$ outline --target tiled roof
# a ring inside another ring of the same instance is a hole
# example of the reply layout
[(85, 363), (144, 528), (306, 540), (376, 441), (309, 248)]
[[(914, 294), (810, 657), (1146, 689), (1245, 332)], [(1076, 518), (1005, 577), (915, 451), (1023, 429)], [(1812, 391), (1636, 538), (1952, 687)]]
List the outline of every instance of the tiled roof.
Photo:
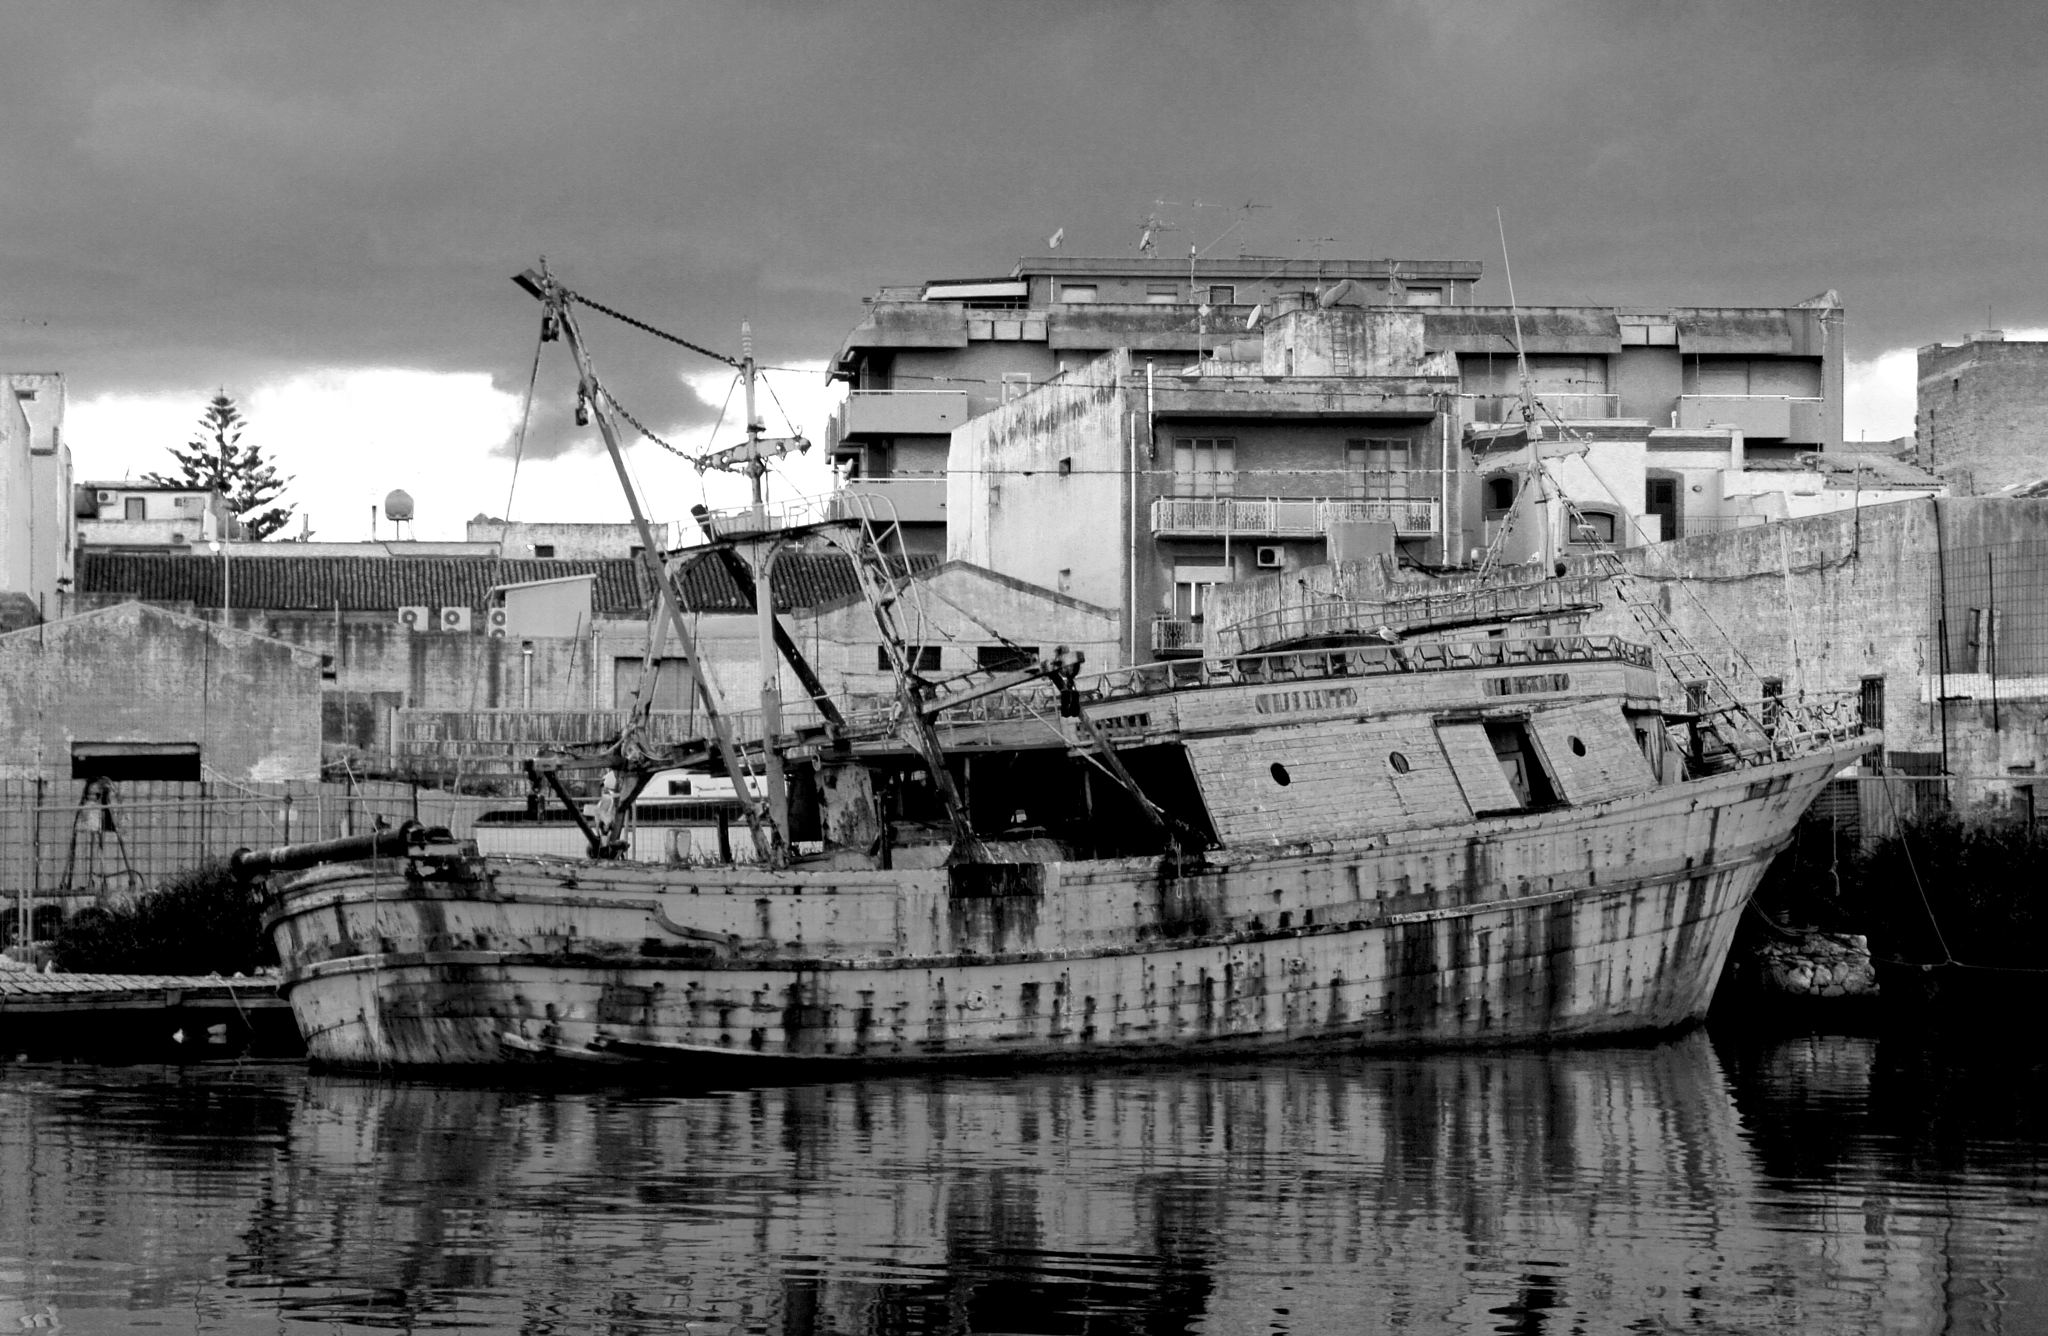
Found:
[[(594, 612), (604, 616), (638, 616), (646, 605), (637, 564), (628, 558), (585, 560), (495, 560), (477, 558), (341, 557), (233, 557), (227, 584), (233, 607), (252, 610), (391, 611), (403, 606), (484, 608), (495, 585), (581, 574), (594, 574)], [(221, 605), (223, 562), (212, 557), (176, 554), (83, 552), (76, 559), (80, 594), (126, 596), (154, 603), (188, 603), (214, 608)]]
[[(593, 610), (599, 616), (634, 617), (644, 615), (647, 604), (638, 563), (631, 559), (523, 559), (293, 556), (232, 558), (227, 584), (234, 608), (280, 611), (392, 611), (405, 606), (484, 608), (494, 586), (588, 574), (595, 576)], [(163, 553), (81, 552), (76, 559), (79, 594), (128, 597), (148, 602), (221, 606), (222, 561), (214, 557)], [(850, 558), (834, 553), (787, 553), (776, 559), (773, 576), (778, 610), (788, 612), (858, 595), (860, 584)], [(752, 607), (720, 562), (704, 553), (682, 565), (680, 580), (685, 608), (701, 612), (748, 612)], [(911, 557), (911, 570), (921, 572), (940, 564), (936, 554)]]
[[(860, 582), (850, 557), (836, 553), (787, 553), (775, 559), (772, 572), (776, 606), (781, 613), (808, 608), (860, 595)], [(685, 607), (697, 612), (747, 612), (753, 609), (752, 599), (744, 597), (723, 564), (709, 553), (695, 558), (681, 570), (679, 581)], [(923, 554), (910, 557), (910, 571), (923, 572), (941, 564), (936, 554)]]

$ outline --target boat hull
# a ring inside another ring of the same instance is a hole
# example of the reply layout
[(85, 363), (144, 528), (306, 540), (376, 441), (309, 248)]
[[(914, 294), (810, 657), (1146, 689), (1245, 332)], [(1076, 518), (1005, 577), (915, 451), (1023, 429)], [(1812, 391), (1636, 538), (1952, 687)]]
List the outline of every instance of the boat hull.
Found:
[(1490, 819), (1451, 829), (1220, 856), (1191, 876), (1146, 859), (924, 871), (803, 872), (740, 868), (646, 868), (520, 859), (390, 860), (316, 868), (277, 888), (268, 921), (285, 964), (287, 993), (314, 1059), (349, 1067), (467, 1066), (544, 1061), (659, 1064), (681, 1068), (792, 1063), (875, 1065), (1140, 1058), (1275, 1050), (1571, 1041), (1679, 1026), (1700, 1018), (1711, 1002), (1742, 906), (1820, 786), (1852, 754), (1845, 750), (1704, 779), (1593, 805)]

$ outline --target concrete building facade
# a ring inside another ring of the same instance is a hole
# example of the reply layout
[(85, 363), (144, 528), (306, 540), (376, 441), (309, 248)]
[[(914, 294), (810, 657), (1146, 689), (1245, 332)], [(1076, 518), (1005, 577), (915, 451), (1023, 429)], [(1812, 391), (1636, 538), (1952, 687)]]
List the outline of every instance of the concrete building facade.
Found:
[(1357, 301), (1447, 305), (1468, 302), (1482, 266), (1468, 261), (1296, 260), (1250, 256), (1213, 259), (1113, 258), (1049, 255), (1021, 260), (1005, 278), (938, 280), (880, 290), (832, 363), (831, 375), (849, 384), (848, 399), (827, 427), (827, 452), (857, 490), (886, 499), (913, 551), (945, 551), (946, 473), (951, 433), (964, 424), (1113, 349), (1129, 349), (1163, 372), (1177, 372), (1239, 336), (1285, 294), (1330, 290)]
[(130, 601), (0, 635), (0, 779), (66, 778), (97, 765), (131, 771), (121, 777), (201, 779), (252, 782), (319, 779), (323, 712), (320, 654), (168, 609)]
[[(1124, 653), (1133, 660), (1203, 652), (1208, 603), (1228, 584), (1378, 549), (1432, 570), (1531, 560), (1576, 545), (1628, 545), (1940, 490), (1938, 481), (1884, 460), (1850, 460), (1839, 452), (1839, 305), (1650, 313), (1552, 308), (1522, 315), (1538, 422), (1523, 423), (1510, 310), (1397, 306), (1337, 292), (1275, 296), (1254, 330), (1230, 337), (1171, 374), (1130, 350), (1109, 353), (974, 417), (950, 437), (948, 554), (1124, 613)], [(1688, 395), (1688, 387), (1733, 388), (1714, 379), (1714, 358), (1740, 360), (1748, 385), (1837, 390), (1831, 395)], [(1508, 350), (1505, 359), (1483, 350), (1491, 338)], [(1651, 383), (1668, 360), (1668, 383)]]
[(1982, 495), (2048, 478), (2048, 341), (2007, 341), (1999, 331), (1982, 331), (1957, 344), (1932, 343), (1919, 348), (1917, 358), (1916, 461), (1948, 480), (1959, 495)]
[(67, 391), (62, 375), (54, 373), (0, 373), (0, 630), (64, 614), (63, 600), (73, 580), (73, 549), (70, 454), (62, 433)]

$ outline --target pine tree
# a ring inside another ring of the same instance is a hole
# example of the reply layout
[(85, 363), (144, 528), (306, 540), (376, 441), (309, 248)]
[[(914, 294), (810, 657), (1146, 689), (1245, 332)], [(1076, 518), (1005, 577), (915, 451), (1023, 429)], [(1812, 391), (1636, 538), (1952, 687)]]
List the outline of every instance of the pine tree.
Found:
[(177, 476), (151, 473), (144, 480), (159, 485), (213, 490), (225, 495), (230, 514), (241, 524), (241, 536), (258, 542), (283, 528), (295, 510), (295, 506), (272, 506), (293, 478), (280, 476), (255, 445), (241, 445), (240, 437), (246, 421), (232, 398), (223, 390), (210, 400), (199, 422), (197, 433), (184, 450), (172, 446), (169, 451), (178, 468)]

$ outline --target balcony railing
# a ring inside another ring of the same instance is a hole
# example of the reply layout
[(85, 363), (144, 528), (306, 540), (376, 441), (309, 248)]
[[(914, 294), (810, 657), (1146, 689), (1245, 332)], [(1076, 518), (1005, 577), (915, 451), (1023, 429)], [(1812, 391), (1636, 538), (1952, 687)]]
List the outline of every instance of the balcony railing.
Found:
[[(1619, 394), (1591, 392), (1536, 392), (1538, 420), (1546, 420), (1552, 416), (1565, 421), (1601, 420), (1619, 417)], [(1476, 423), (1497, 423), (1521, 421), (1521, 401), (1519, 395), (1465, 395), (1469, 410), (1469, 420)]]
[(884, 522), (890, 519), (906, 523), (945, 522), (947, 484), (944, 478), (851, 478), (845, 482), (838, 493), (830, 517), (837, 519), (870, 518)]
[(1164, 656), (1200, 654), (1202, 649), (1202, 622), (1198, 619), (1158, 617), (1152, 622), (1151, 647), (1154, 653)]
[(1380, 499), (1290, 498), (1208, 498), (1160, 497), (1152, 505), (1152, 532), (1158, 536), (1177, 536), (1318, 537), (1326, 536), (1334, 524), (1368, 521), (1392, 522), (1399, 536), (1428, 536), (1439, 532), (1440, 502), (1434, 498)]

